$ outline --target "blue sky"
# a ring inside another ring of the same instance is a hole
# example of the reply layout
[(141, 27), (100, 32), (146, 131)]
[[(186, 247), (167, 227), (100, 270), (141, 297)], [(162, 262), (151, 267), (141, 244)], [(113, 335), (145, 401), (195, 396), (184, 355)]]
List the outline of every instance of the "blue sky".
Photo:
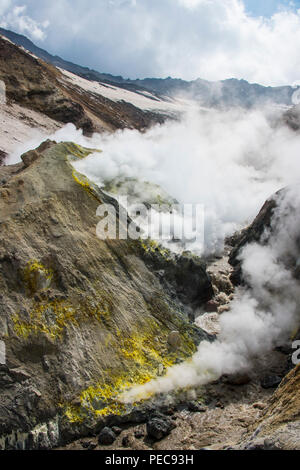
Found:
[(267, 85), (279, 85), (292, 84), (300, 80), (300, 59), (299, 55), (300, 33), (300, 1), (248, 0), (88, 0), (0, 0), (0, 25), (28, 36), (39, 46), (70, 61), (101, 71), (132, 78), (173, 76), (190, 80), (198, 77), (214, 81), (233, 77)]
[(282, 1), (274, 0), (245, 0), (244, 3), (246, 8), (248, 12), (255, 16), (260, 16), (260, 15), (268, 17), (275, 13), (282, 8), (287, 7), (293, 9), (300, 8), (300, 0), (295, 0), (292, 2), (289, 0), (280, 0)]

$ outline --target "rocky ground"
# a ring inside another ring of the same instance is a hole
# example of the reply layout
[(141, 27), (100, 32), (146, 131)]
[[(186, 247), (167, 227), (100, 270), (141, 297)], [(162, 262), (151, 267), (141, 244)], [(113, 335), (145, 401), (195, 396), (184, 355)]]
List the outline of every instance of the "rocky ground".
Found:
[[(115, 450), (199, 450), (203, 449), (212, 450), (232, 449), (245, 446), (254, 448), (258, 447), (267, 448), (273, 440), (259, 439), (260, 444), (248, 442), (259, 421), (268, 407), (277, 386), (286, 373), (288, 360), (287, 354), (279, 351), (273, 351), (263, 357), (258, 357), (254, 359), (251, 370), (246, 374), (239, 374), (229, 377), (223, 377), (216, 382), (195, 390), (185, 393), (168, 407), (164, 407), (162, 414), (159, 401), (154, 409), (150, 412), (144, 423), (139, 424), (127, 423), (105, 429), (104, 433), (78, 440), (60, 449), (77, 450), (102, 450), (106, 449)], [(228, 260), (232, 247), (227, 246), (222, 257), (210, 260), (207, 270), (213, 281), (214, 296), (203, 308), (196, 321), (197, 325), (212, 335), (219, 333), (218, 319), (223, 312), (227, 310), (234, 295), (234, 288), (230, 280), (233, 269)], [(158, 439), (153, 436), (153, 431), (149, 425), (151, 421), (151, 413), (163, 422), (171, 424), (162, 439)], [(109, 437), (107, 443), (102, 442), (105, 437)], [(203, 312), (205, 308), (213, 311)], [(293, 444), (295, 448), (295, 438)]]
[(176, 426), (169, 435), (158, 441), (148, 434), (146, 423), (138, 425), (125, 425), (119, 428), (115, 442), (110, 445), (99, 445), (99, 436), (85, 438), (74, 442), (63, 448), (73, 450), (91, 449), (146, 450), (199, 450), (204, 448), (212, 450), (220, 450), (236, 446), (248, 433), (251, 428), (259, 419), (266, 408), (275, 389), (263, 389), (260, 382), (266, 374), (282, 374), (286, 363), (286, 358), (283, 354), (275, 353), (266, 358), (266, 366), (260, 365), (259, 371), (252, 375), (250, 382), (242, 385), (227, 382), (228, 379), (223, 379), (217, 383), (208, 385), (200, 392), (201, 398), (198, 406), (195, 401), (188, 401), (179, 405), (177, 410), (171, 409), (165, 414), (170, 417)]

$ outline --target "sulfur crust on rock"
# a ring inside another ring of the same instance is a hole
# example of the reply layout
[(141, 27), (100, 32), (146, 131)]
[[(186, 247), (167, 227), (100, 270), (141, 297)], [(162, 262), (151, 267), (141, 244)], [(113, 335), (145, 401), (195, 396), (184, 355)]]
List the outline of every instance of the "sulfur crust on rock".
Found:
[(32, 334), (37, 335), (40, 333), (44, 333), (53, 339), (63, 339), (63, 334), (66, 328), (71, 324), (76, 327), (79, 327), (81, 322), (86, 322), (93, 319), (100, 323), (103, 319), (103, 317), (108, 317), (109, 313), (109, 310), (105, 304), (100, 303), (95, 307), (91, 308), (84, 306), (75, 307), (71, 304), (63, 300), (56, 300), (52, 301), (48, 301), (36, 302), (30, 312), (30, 317), (28, 321), (23, 321), (17, 313), (13, 318), (15, 333), (20, 337), (26, 339)]
[(47, 268), (41, 263), (36, 260), (31, 260), (33, 261), (29, 261), (24, 271), (24, 282), (26, 287), (30, 294), (34, 294), (38, 289), (38, 278), (41, 273), (45, 277), (46, 284), (45, 288), (49, 287), (53, 277), (53, 272), (51, 268)]
[[(136, 333), (130, 337), (122, 339), (119, 334), (119, 338), (115, 343), (122, 366), (119, 373), (111, 376), (107, 382), (100, 382), (83, 390), (80, 396), (80, 405), (67, 404), (63, 406), (66, 416), (70, 422), (74, 423), (83, 421), (90, 412), (99, 417), (104, 417), (112, 415), (121, 415), (126, 413), (127, 409), (126, 405), (118, 400), (119, 394), (135, 385), (140, 385), (148, 382), (157, 376), (158, 371), (158, 367), (161, 363), (165, 369), (175, 364), (176, 359), (180, 356), (183, 360), (190, 356), (189, 348), (184, 349), (177, 355), (162, 348), (163, 340), (166, 344), (166, 338), (162, 333), (160, 338), (156, 337), (156, 342), (153, 334), (140, 334)], [(150, 397), (143, 397), (144, 399), (151, 398)], [(98, 408), (100, 402), (100, 410)]]
[(73, 178), (76, 182), (77, 183), (82, 186), (82, 188), (86, 191), (99, 202), (100, 205), (102, 201), (97, 194), (95, 190), (95, 186), (86, 176), (81, 174), (74, 169), (72, 173)]
[(165, 260), (169, 261), (171, 258), (171, 252), (167, 248), (163, 248), (156, 240), (148, 239), (144, 240), (140, 239), (140, 244), (145, 253), (154, 253), (158, 252)]

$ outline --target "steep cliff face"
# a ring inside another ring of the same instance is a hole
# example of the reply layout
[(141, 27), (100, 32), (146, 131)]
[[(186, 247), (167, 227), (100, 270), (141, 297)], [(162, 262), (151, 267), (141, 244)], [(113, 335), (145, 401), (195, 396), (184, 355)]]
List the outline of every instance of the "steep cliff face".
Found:
[[(199, 302), (206, 301), (211, 297), (211, 285), (203, 264), (194, 260), (188, 284), (175, 274), (177, 269), (180, 274), (186, 258), (174, 260), (157, 246), (126, 240), (101, 240), (96, 237), (97, 209), (100, 204), (114, 201), (73, 169), (70, 160), (84, 157), (91, 152), (74, 144), (47, 141), (37, 149), (22, 156), (23, 163), (0, 168), (0, 338), (6, 349), (6, 363), (0, 366), (0, 442), (2, 448), (21, 446), (44, 448), (54, 446), (111, 415), (120, 415), (130, 411), (116, 401), (119, 392), (133, 384), (142, 383), (163, 372), (166, 367), (189, 356), (195, 349), (198, 342), (208, 336), (195, 326), (188, 320), (190, 289), (197, 293)], [(168, 343), (168, 335), (175, 330), (180, 338), (175, 348)], [(164, 267), (168, 267), (169, 278), (162, 283), (161, 275)]]

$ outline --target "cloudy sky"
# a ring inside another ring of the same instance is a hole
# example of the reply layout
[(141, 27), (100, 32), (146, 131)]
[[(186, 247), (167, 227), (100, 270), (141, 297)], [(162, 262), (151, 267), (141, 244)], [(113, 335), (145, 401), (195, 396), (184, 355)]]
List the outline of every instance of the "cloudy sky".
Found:
[(55, 2), (50, 0), (0, 0), (0, 22), (2, 26), (28, 36), (38, 45), (69, 60), (101, 71), (132, 78), (173, 76), (190, 80), (198, 77), (210, 80), (215, 80), (233, 77), (268, 85), (279, 85), (300, 83), (300, 0), (103, 0), (60, 0)]

